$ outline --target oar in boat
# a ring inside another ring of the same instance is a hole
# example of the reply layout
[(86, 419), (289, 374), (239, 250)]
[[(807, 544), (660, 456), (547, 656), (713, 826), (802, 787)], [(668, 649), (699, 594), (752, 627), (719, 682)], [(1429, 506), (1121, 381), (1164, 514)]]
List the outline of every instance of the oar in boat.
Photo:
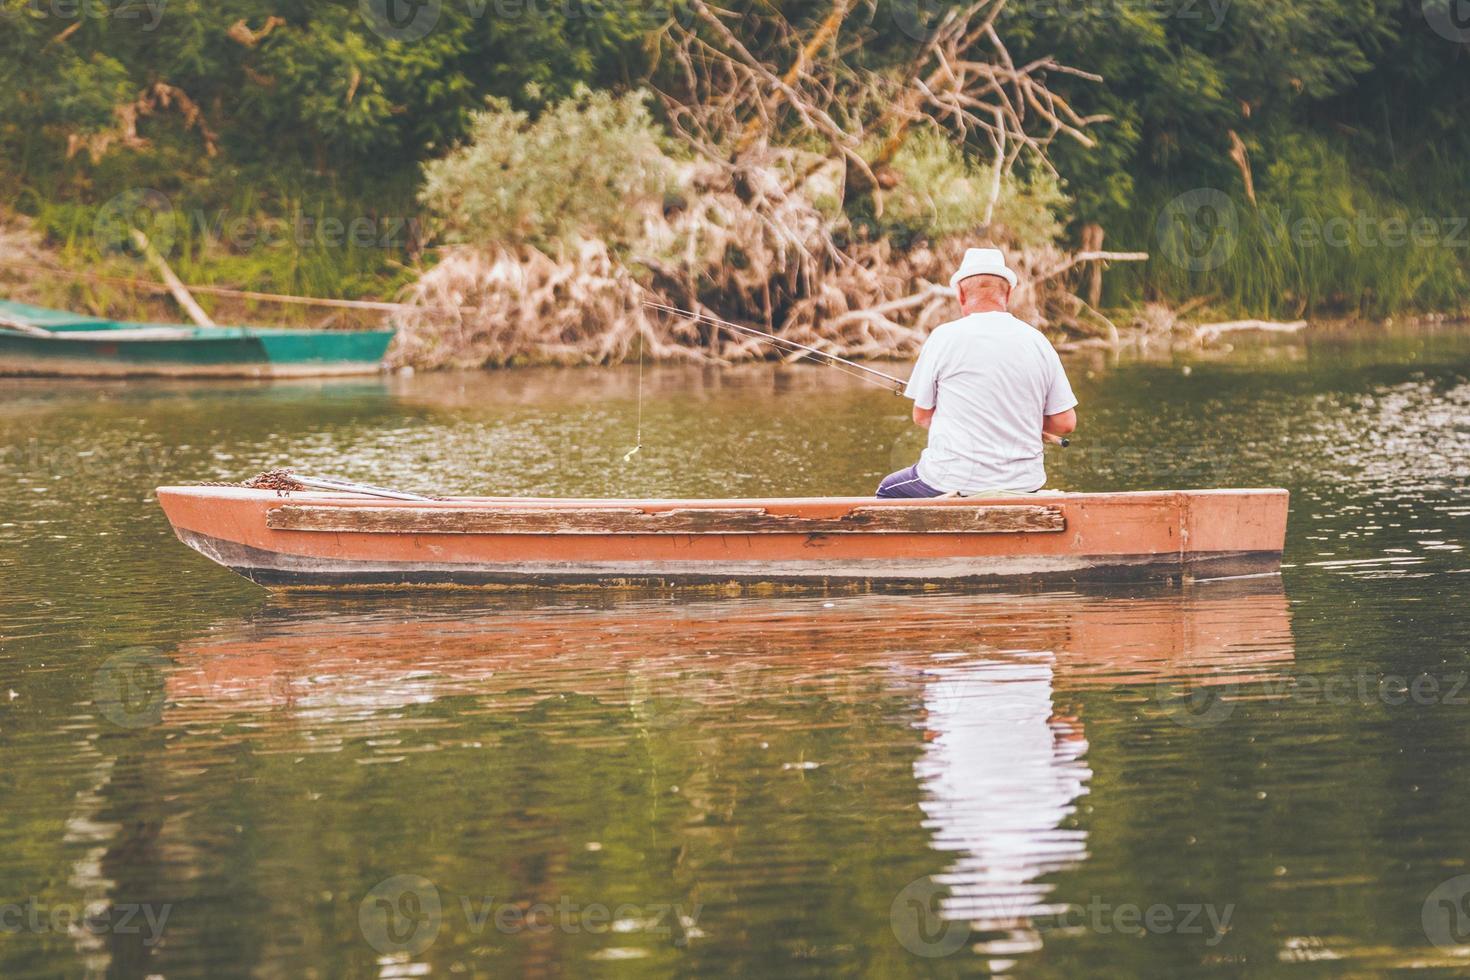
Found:
[(55, 335), (50, 331), (4, 313), (0, 313), (0, 327), (33, 336), (54, 337)]
[(428, 501), (434, 498), (408, 492), (329, 478), (307, 476), (291, 473), (290, 478), (300, 484), (312, 489), (361, 494), (391, 499), (414, 501)]
[[(853, 376), (882, 386), (898, 394), (902, 394), (906, 388), (907, 382), (889, 374), (820, 349), (781, 337), (762, 330), (709, 315), (652, 301), (645, 301), (644, 306), (667, 313), (693, 319), (715, 326), (721, 327), (762, 340), (789, 353), (802, 352), (817, 358), (830, 366), (840, 366), (856, 370), (861, 373)], [(1071, 444), (1069, 439), (1043, 431), (1043, 441), (1065, 448)]]
[(210, 486), (235, 487), (283, 492), (297, 492), (307, 489), (359, 494), (384, 498), (408, 501), (433, 501), (437, 498), (334, 478), (301, 475), (290, 469), (281, 468), (265, 471), (242, 483), (227, 483), (205, 484)]

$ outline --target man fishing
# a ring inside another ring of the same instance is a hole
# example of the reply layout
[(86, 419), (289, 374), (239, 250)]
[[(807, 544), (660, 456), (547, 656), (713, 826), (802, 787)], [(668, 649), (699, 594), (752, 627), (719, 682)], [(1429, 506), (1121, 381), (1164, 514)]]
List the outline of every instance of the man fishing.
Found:
[(917, 464), (885, 477), (877, 491), (878, 498), (929, 498), (957, 492), (967, 496), (998, 492), (1032, 493), (1045, 486), (1043, 446), (1047, 433), (1056, 438), (1075, 431), (1077, 402), (1056, 351), (1040, 332), (1006, 311), (1017, 279), (998, 249), (969, 249), (951, 280), (964, 315), (935, 329), (925, 342), (904, 394), (914, 402), (913, 422), (929, 431), (928, 444)]

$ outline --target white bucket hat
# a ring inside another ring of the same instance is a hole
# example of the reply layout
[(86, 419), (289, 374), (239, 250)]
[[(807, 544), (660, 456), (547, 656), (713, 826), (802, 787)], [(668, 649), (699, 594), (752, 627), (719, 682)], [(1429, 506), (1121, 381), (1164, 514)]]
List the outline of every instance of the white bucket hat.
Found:
[(971, 248), (967, 250), (960, 266), (950, 279), (951, 288), (957, 289), (960, 282), (973, 276), (984, 275), (992, 275), (1006, 279), (1014, 290), (1018, 282), (1017, 274), (1007, 267), (1002, 250), (989, 248)]

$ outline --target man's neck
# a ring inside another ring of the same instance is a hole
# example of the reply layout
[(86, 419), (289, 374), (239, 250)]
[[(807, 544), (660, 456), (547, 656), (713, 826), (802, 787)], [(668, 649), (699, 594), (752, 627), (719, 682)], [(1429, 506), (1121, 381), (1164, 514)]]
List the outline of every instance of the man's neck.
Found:
[(966, 305), (962, 309), (962, 313), (967, 316), (995, 312), (1006, 312), (1006, 306), (1001, 304), (993, 303), (980, 302)]

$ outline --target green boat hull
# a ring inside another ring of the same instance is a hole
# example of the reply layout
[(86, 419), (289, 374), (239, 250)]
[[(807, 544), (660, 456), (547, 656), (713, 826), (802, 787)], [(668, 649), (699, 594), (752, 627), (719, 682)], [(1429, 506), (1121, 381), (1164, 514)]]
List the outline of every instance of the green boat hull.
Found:
[(377, 373), (394, 331), (324, 331), (237, 327), (201, 327), (109, 321), (0, 300), (0, 315), (30, 326), (30, 332), (0, 327), (0, 375), (124, 377), (151, 376), (196, 377), (291, 377)]

